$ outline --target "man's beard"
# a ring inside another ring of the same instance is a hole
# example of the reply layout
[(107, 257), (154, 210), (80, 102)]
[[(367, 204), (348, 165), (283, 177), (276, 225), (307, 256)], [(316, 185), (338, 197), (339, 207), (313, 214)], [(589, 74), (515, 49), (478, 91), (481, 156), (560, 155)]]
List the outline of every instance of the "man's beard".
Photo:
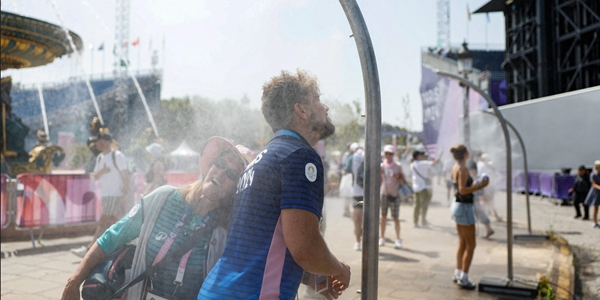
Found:
[(316, 119), (316, 115), (312, 113), (311, 118), (312, 130), (319, 133), (320, 137), (320, 139), (324, 139), (334, 134), (335, 130), (335, 126), (333, 123), (325, 121), (325, 122), (320, 121)]

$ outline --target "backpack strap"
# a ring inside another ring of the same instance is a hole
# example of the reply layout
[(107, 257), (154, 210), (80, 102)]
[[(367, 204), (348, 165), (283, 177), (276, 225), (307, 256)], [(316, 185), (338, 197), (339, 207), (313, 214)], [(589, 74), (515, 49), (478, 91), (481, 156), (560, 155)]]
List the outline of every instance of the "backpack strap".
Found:
[(113, 164), (119, 173), (121, 172), (119, 171), (121, 171), (116, 162), (116, 151), (118, 150), (112, 150), (111, 153), (112, 160)]

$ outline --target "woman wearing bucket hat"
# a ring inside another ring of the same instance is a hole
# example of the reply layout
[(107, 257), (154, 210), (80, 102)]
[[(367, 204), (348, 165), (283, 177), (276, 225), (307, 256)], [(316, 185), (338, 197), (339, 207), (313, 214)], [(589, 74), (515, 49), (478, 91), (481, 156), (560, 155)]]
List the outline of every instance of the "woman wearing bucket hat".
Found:
[[(244, 146), (236, 146), (221, 137), (211, 137), (207, 143), (200, 159), (201, 179), (189, 185), (179, 188), (163, 186), (146, 196), (122, 219), (110, 228), (101, 236), (83, 259), (74, 274), (70, 277), (64, 290), (62, 299), (79, 299), (80, 295), (79, 287), (97, 264), (115, 250), (137, 238), (138, 240), (132, 265), (130, 279), (135, 278), (166, 256), (162, 253), (169, 253), (169, 248), (178, 249), (195, 233), (201, 234), (199, 241), (184, 257), (173, 258), (171, 263), (164, 266), (156, 273), (149, 278), (132, 286), (127, 291), (127, 299), (147, 299), (146, 296), (156, 295), (169, 299), (188, 299), (196, 297), (205, 277), (221, 255), (228, 235), (226, 228), (228, 224), (239, 175), (253, 158), (252, 152)], [(207, 227), (212, 230), (199, 229)]]

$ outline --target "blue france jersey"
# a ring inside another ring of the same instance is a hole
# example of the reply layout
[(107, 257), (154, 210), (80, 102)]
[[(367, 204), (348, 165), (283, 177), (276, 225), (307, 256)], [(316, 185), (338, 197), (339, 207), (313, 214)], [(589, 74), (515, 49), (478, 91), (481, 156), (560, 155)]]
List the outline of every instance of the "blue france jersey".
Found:
[(280, 216), (283, 209), (301, 209), (309, 211), (321, 218), (324, 193), (323, 168), (320, 157), (308, 143), (298, 135), (277, 135), (246, 169), (239, 180), (234, 204), (231, 230), (223, 255), (205, 280), (198, 297), (200, 299), (293, 299), (297, 292), (303, 270), (293, 259), (284, 242)]

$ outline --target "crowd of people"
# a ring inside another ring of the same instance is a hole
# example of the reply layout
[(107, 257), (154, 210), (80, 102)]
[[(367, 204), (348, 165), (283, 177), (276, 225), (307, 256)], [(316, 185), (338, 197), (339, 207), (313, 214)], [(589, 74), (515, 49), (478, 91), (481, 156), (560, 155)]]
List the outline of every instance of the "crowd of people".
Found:
[[(205, 145), (199, 162), (200, 180), (179, 188), (166, 185), (162, 175), (165, 169), (164, 150), (158, 143), (145, 147), (152, 162), (146, 174), (147, 182), (143, 198), (124, 215), (127, 200), (129, 176), (123, 153), (111, 147), (112, 137), (108, 132), (99, 132), (90, 144), (98, 151), (92, 176), (99, 184), (103, 211), (91, 244), (71, 251), (83, 259), (69, 279), (63, 293), (63, 299), (81, 299), (82, 283), (94, 276), (95, 268), (133, 241), (136, 245), (130, 271), (125, 275), (124, 290), (117, 295), (107, 294), (115, 299), (295, 299), (300, 283), (305, 284), (327, 299), (337, 298), (349, 285), (351, 273), (349, 266), (330, 251), (322, 235), (324, 188), (324, 163), (314, 148), (318, 141), (334, 134), (335, 127), (328, 115), (329, 108), (320, 101), (320, 92), (316, 78), (300, 69), (295, 75), (284, 71), (263, 85), (262, 113), (275, 134), (272, 140), (256, 155), (242, 145), (235, 145), (225, 138), (213, 137)], [(83, 284), (83, 290), (98, 295), (105, 293), (111, 282)]]
[[(315, 77), (300, 69), (295, 75), (284, 71), (264, 84), (261, 111), (275, 135), (260, 152), (254, 152), (223, 137), (212, 137), (206, 143), (199, 161), (200, 179), (181, 188), (167, 185), (164, 176), (167, 165), (164, 148), (157, 142), (144, 147), (150, 163), (146, 173), (146, 183), (141, 200), (126, 213), (130, 175), (124, 154), (115, 148), (112, 136), (106, 131), (98, 132), (92, 143), (96, 151), (92, 176), (100, 187), (103, 212), (91, 242), (71, 251), (83, 259), (69, 279), (63, 293), (63, 299), (80, 299), (82, 285), (102, 263), (128, 245), (135, 244), (131, 267), (125, 277), (124, 286), (115, 298), (130, 299), (295, 299), (300, 283), (326, 299), (336, 299), (349, 287), (351, 268), (330, 251), (323, 237), (323, 207), (326, 178), (324, 163), (314, 148), (317, 142), (333, 134), (335, 127), (328, 115), (328, 106), (320, 102), (320, 91)], [(415, 228), (432, 228), (427, 219), (427, 212), (432, 196), (433, 176), (441, 168), (448, 190), (448, 200), (458, 237), (455, 272), (451, 279), (461, 288), (475, 289), (468, 275), (476, 244), (476, 221), (486, 227), (485, 239), (494, 234), (489, 216), (501, 219), (494, 207), (494, 168), (485, 153), (476, 153), (471, 161), (467, 146), (459, 144), (448, 150), (456, 162), (439, 167), (443, 150), (434, 158), (422, 151), (407, 149), (400, 155), (392, 144), (383, 147), (380, 169), (380, 227), (379, 246), (385, 246), (388, 214), (394, 227), (393, 247), (401, 250), (400, 203), (410, 197), (413, 203), (413, 223)], [(350, 143), (341, 159), (340, 195), (344, 198), (344, 216), (353, 218), (356, 251), (362, 250), (363, 207), (366, 199), (364, 193), (365, 148), (359, 143)], [(591, 177), (583, 166), (572, 189), (577, 218), (581, 217), (580, 204), (584, 205), (584, 219), (589, 219), (588, 207), (593, 206), (594, 227), (599, 229), (598, 210), (600, 202), (600, 161), (596, 161)], [(82, 286), (95, 292), (109, 283)], [(403, 166), (395, 157), (410, 157), (410, 164)]]
[[(456, 258), (456, 268), (452, 279), (460, 288), (473, 289), (477, 286), (469, 280), (468, 274), (476, 244), (476, 222), (481, 223), (485, 229), (483, 237), (488, 238), (495, 233), (491, 225), (491, 216), (499, 222), (503, 220), (495, 208), (494, 198), (500, 177), (488, 155), (482, 151), (477, 151), (472, 159), (466, 145), (458, 144), (449, 150), (455, 163), (448, 162), (443, 165), (441, 173), (435, 171), (443, 153), (441, 149), (436, 158), (432, 159), (424, 151), (414, 150), (408, 166), (404, 166), (400, 163), (411, 149), (407, 147), (404, 153), (396, 155), (396, 148), (391, 145), (385, 145), (382, 152), (381, 165), (380, 207), (381, 211), (379, 247), (387, 244), (385, 235), (388, 211), (391, 211), (395, 233), (394, 247), (398, 249), (402, 248), (399, 219), (400, 202), (407, 201), (412, 197), (414, 228), (432, 228), (427, 219), (427, 209), (431, 200), (433, 176), (441, 175), (446, 182), (448, 203), (451, 209), (450, 216), (455, 223), (459, 240)], [(348, 188), (353, 190), (354, 208), (352, 215), (356, 240), (354, 249), (360, 252), (362, 233), (362, 202), (369, 200), (364, 198), (362, 186), (360, 182), (362, 168), (352, 161), (354, 157), (359, 157), (358, 164), (364, 165), (364, 148), (356, 142), (348, 145), (340, 165), (342, 172), (339, 194), (341, 198), (350, 198)], [(580, 167), (573, 186), (569, 191), (572, 196), (577, 218), (589, 219), (589, 206), (594, 207), (593, 216), (594, 228), (600, 228), (598, 221), (598, 212), (600, 205), (600, 160), (594, 163), (594, 173), (590, 174), (584, 165)], [(349, 215), (349, 206), (344, 207), (344, 216)], [(412, 175), (405, 178), (403, 167), (406, 172)], [(579, 206), (583, 206), (583, 215)]]

